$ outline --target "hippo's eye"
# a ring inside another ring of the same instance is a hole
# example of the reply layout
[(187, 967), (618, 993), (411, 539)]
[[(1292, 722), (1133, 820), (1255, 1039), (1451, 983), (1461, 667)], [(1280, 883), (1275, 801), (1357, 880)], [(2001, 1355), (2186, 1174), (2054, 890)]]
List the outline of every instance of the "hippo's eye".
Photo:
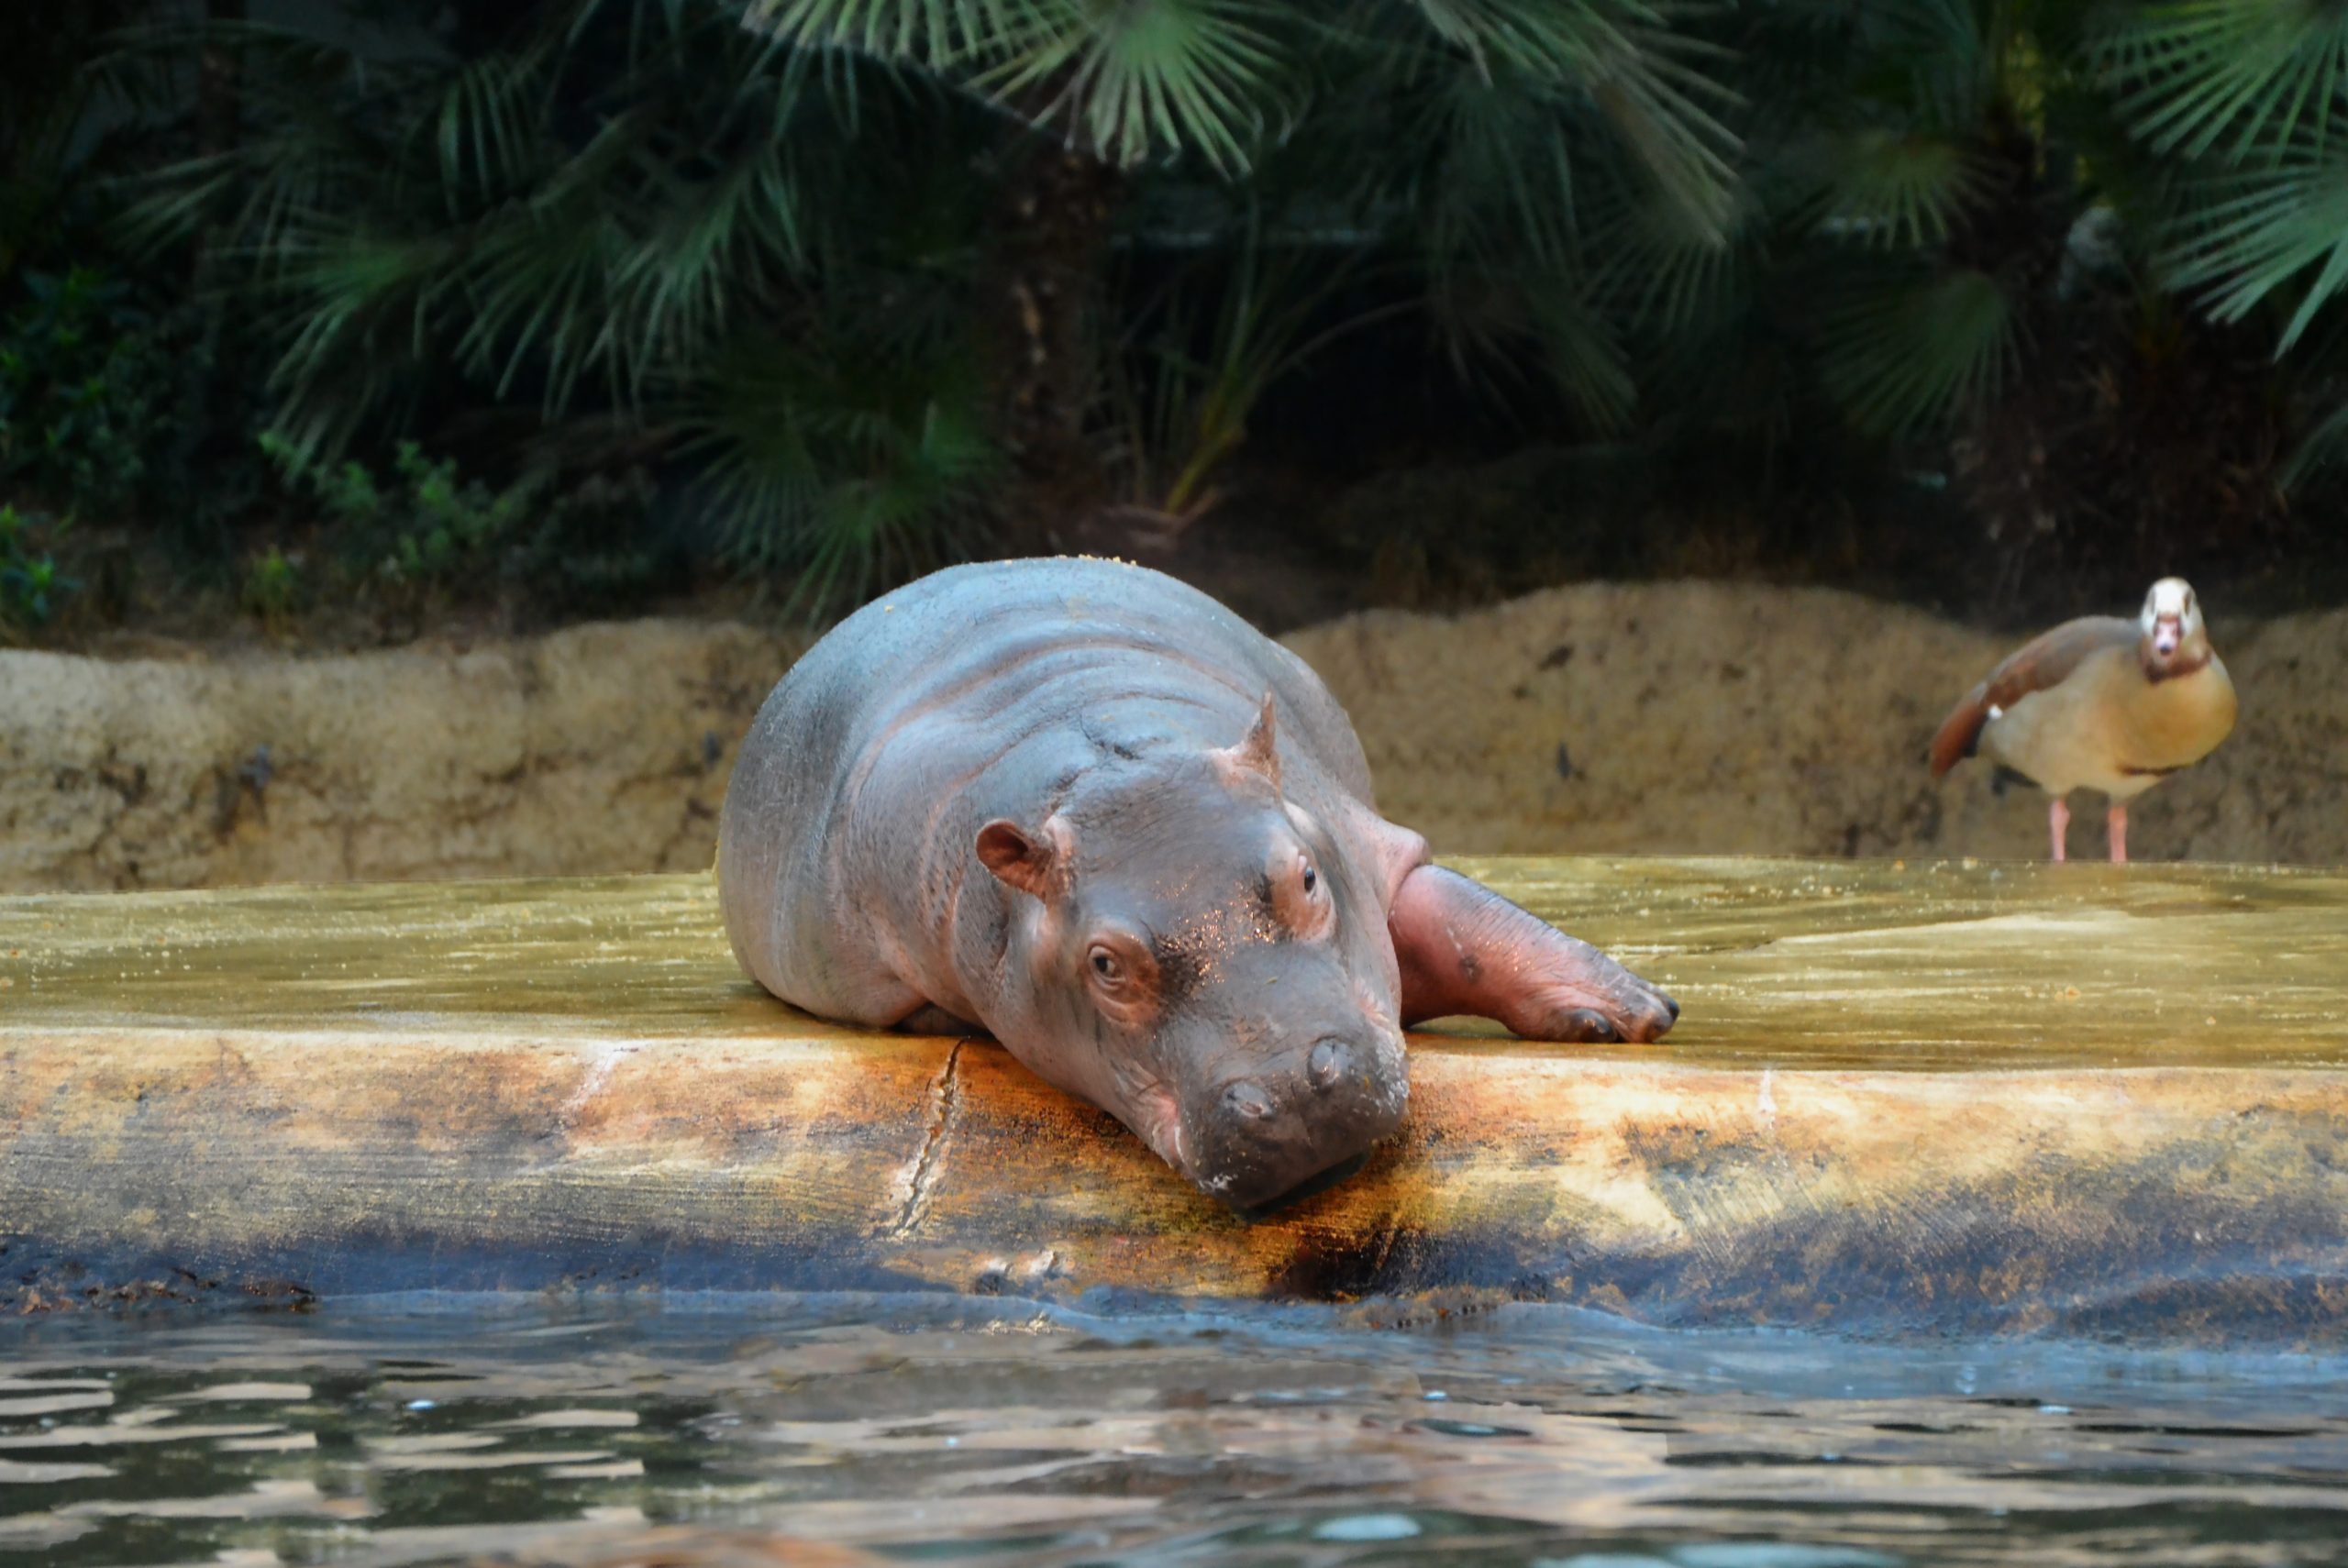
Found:
[(1113, 953), (1104, 945), (1096, 944), (1090, 949), (1089, 961), (1095, 975), (1103, 984), (1113, 986), (1123, 980), (1123, 966)]
[(1302, 877), (1302, 888), (1309, 896), (1315, 891), (1318, 884), (1317, 869), (1308, 862), (1303, 868)]

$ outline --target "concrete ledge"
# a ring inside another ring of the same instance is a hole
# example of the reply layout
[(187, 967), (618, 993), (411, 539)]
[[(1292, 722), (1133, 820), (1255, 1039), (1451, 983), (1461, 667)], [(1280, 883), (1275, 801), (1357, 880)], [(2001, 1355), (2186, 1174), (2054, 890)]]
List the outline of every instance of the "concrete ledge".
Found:
[(1466, 1031), (1415, 1039), (1410, 1126), (1353, 1181), (1252, 1225), (1199, 1198), (1107, 1118), (1045, 1089), (990, 1043), (863, 1035), (815, 1023), (762, 997), (733, 970), (705, 877), (28, 899), (0, 904), (0, 1304), (13, 1311), (153, 1297), (307, 1297), (408, 1288), (931, 1287), (1023, 1293), (1411, 1299), (1400, 1313), (1522, 1295), (1597, 1305), (1659, 1324), (1778, 1324), (1866, 1332), (2073, 1332), (2338, 1345), (2348, 1324), (2348, 877), (2205, 868), (1545, 859), (1460, 864), (1664, 979), (1689, 1011), (1665, 1047), (1556, 1050)]

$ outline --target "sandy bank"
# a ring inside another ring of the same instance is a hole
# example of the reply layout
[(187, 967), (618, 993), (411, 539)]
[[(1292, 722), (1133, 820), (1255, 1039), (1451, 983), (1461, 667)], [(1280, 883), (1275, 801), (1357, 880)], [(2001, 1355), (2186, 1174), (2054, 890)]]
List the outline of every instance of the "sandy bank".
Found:
[[(710, 864), (718, 807), (739, 735), (799, 644), (735, 624), (652, 621), (583, 626), (526, 640), (311, 657), (249, 654), (118, 660), (0, 652), (0, 890), (35, 890), (688, 869)], [(1996, 799), (1977, 764), (1936, 785), (1922, 764), (1927, 736), (1947, 705), (2013, 641), (1844, 592), (1742, 585), (1672, 583), (1569, 586), (1456, 617), (1368, 611), (1286, 637), (1328, 680), (1357, 720), (1386, 810), (1450, 853), (1580, 851), (2021, 856), (2043, 854), (2043, 801), (2028, 791)], [(2243, 697), (2241, 727), (2212, 761), (2150, 793), (2132, 814), (2132, 849), (2142, 858), (2348, 863), (2342, 766), (2348, 757), (2348, 611), (2212, 626)], [(2100, 823), (2084, 797), (2074, 853), (2100, 854)]]

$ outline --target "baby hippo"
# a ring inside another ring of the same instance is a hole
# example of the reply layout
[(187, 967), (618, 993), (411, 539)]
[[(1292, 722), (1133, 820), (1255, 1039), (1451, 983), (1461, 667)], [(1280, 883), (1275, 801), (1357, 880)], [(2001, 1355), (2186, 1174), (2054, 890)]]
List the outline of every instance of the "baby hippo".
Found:
[(1353, 1160), (1398, 1126), (1408, 1098), (1402, 1026), (1434, 1016), (1482, 1014), (1537, 1041), (1655, 1041), (1673, 1024), (1678, 1004), (1607, 957), (1468, 878), (1431, 865), (1423, 839), (1377, 814), (1364, 754), (1341, 707), (1303, 663), (1207, 597), (1152, 570), (1110, 561), (1057, 558), (959, 567), (936, 573), (865, 607), (821, 639), (769, 696), (746, 742), (722, 813), (718, 866), (723, 912), (736, 957), (773, 995), (821, 1017), (866, 1026), (990, 1033), (1039, 1077), (1113, 1114), (1180, 1173), (1235, 1209), (1261, 1208)]

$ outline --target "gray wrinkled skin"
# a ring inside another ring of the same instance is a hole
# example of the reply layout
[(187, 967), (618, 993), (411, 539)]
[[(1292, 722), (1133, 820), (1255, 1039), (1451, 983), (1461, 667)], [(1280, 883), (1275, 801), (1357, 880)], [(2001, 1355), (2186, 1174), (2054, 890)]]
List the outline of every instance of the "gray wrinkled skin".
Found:
[(1366, 761), (1346, 716), (1308, 667), (1208, 598), (1158, 573), (1111, 561), (1063, 558), (969, 565), (935, 574), (863, 608), (817, 644), (769, 697), (746, 741), (722, 813), (718, 866), (724, 917), (737, 960), (770, 993), (819, 1016), (864, 1026), (985, 1030), (1044, 1079), (1114, 1114), (1200, 1187), (1239, 1208), (1265, 1203), (1361, 1153), (1400, 1123), (1408, 1094), (1401, 1025), (1435, 1013), (1484, 1011), (1536, 1038), (1655, 1038), (1678, 1011), (1663, 993), (1475, 884), (1428, 865), (1423, 840), (1376, 815)]

